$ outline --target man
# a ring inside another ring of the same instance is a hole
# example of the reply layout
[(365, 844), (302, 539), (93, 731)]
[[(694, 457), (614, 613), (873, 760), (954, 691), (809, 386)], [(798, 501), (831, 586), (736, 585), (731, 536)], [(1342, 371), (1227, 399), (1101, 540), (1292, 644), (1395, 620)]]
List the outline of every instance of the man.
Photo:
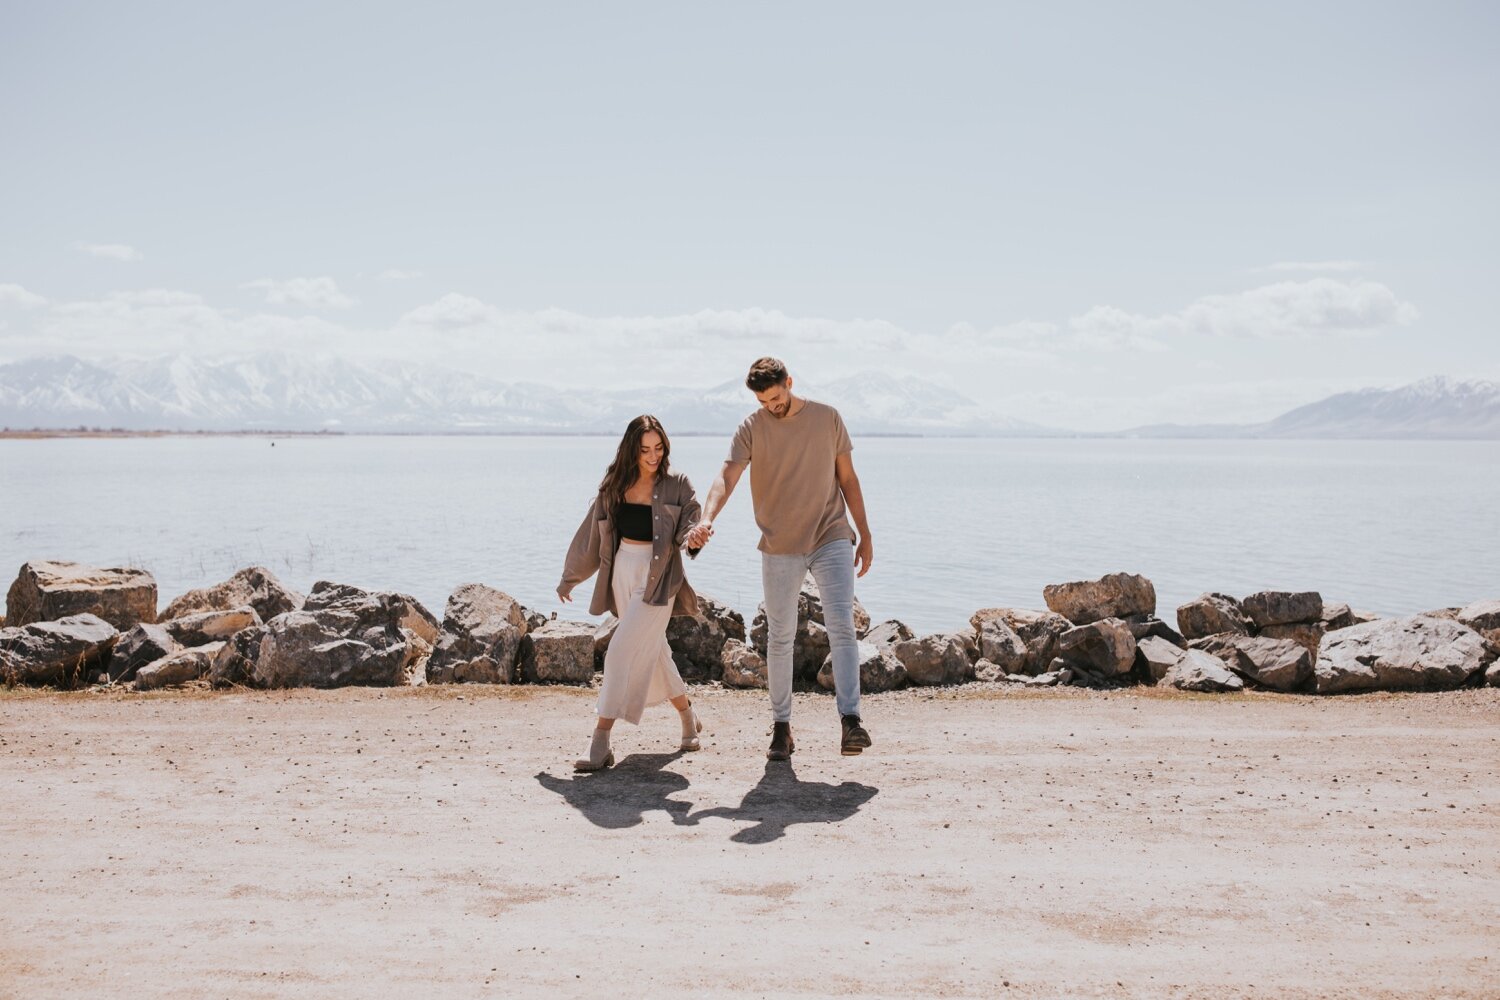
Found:
[[(871, 746), (871, 738), (861, 723), (859, 661), (853, 618), (853, 586), (856, 564), (860, 578), (870, 569), (874, 553), (860, 485), (851, 460), (852, 442), (835, 408), (793, 395), (793, 380), (782, 362), (769, 356), (753, 363), (745, 382), (762, 406), (743, 421), (735, 434), (729, 454), (708, 495), (701, 520), (686, 539), (690, 548), (701, 548), (713, 534), (713, 524), (748, 464), (755, 518), (761, 532), (762, 571), (768, 631), (767, 663), (774, 732), (767, 757), (786, 761), (795, 748), (791, 732), (793, 646), (799, 593), (809, 571), (819, 588), (830, 645), (837, 707), (842, 719), (841, 753), (852, 756)], [(858, 536), (849, 524), (846, 509), (858, 527)]]

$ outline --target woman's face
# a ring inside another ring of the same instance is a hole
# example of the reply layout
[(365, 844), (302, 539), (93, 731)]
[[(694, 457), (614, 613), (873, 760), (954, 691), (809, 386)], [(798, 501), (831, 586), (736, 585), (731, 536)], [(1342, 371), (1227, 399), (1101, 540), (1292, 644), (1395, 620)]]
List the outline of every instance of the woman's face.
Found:
[(641, 476), (648, 479), (654, 477), (661, 462), (665, 451), (661, 435), (654, 431), (648, 431), (642, 436), (638, 457)]

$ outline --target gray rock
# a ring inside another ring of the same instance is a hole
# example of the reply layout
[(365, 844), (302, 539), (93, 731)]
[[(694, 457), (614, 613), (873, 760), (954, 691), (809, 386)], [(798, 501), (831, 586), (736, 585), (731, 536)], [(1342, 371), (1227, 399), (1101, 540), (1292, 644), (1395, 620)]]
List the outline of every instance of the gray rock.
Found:
[(721, 656), (725, 644), (730, 638), (743, 642), (746, 636), (744, 621), (740, 614), (706, 595), (698, 594), (699, 611), (693, 616), (678, 615), (669, 619), (666, 636), (679, 672), (685, 682), (711, 682), (720, 678), (722, 671)]
[[(892, 690), (904, 686), (909, 679), (903, 662), (894, 654), (891, 645), (871, 643), (862, 639), (857, 645), (859, 658), (860, 686), (862, 692), (876, 692)], [(818, 673), (817, 682), (824, 690), (835, 691), (831, 652)]]
[(1147, 636), (1139, 641), (1137, 645), (1138, 664), (1142, 676), (1150, 678), (1153, 683), (1158, 682), (1177, 664), (1184, 654), (1184, 650), (1170, 641), (1154, 636)]
[(727, 687), (764, 689), (768, 687), (766, 660), (759, 653), (737, 640), (730, 639), (726, 642), (721, 654), (722, 683)]
[(1162, 684), (1183, 690), (1203, 692), (1234, 692), (1243, 690), (1244, 682), (1239, 676), (1230, 670), (1220, 658), (1202, 650), (1188, 649), (1162, 679)]
[(1075, 625), (1083, 625), (1106, 618), (1120, 618), (1136, 614), (1155, 614), (1156, 596), (1153, 584), (1149, 579), (1135, 574), (1113, 573), (1096, 580), (1047, 585), (1042, 593), (1049, 610), (1062, 615)]
[(1500, 687), (1500, 659), (1498, 659), (1488, 667), (1485, 673), (1485, 684), (1490, 687)]
[(226, 640), (236, 632), (262, 624), (262, 620), (252, 607), (246, 606), (230, 610), (213, 610), (194, 613), (162, 622), (161, 626), (183, 647), (196, 647)]
[(206, 676), (215, 687), (239, 686), (250, 686), (255, 663), (258, 659), (260, 642), (268, 630), (263, 626), (240, 631), (226, 640), (210, 667)]
[(528, 683), (546, 683), (589, 684), (593, 678), (594, 626), (581, 622), (554, 620), (524, 638), (522, 654), (522, 675)]
[(1161, 638), (1181, 648), (1186, 648), (1187, 642), (1180, 633), (1165, 622), (1152, 615), (1133, 615), (1123, 620), (1137, 642), (1148, 637)]
[(1228, 633), (1193, 641), (1192, 647), (1219, 657), (1229, 667), (1241, 675), (1271, 689), (1285, 692), (1297, 690), (1304, 686), (1311, 674), (1313, 660), (1305, 647), (1293, 640), (1264, 636), (1242, 636)]
[(969, 619), (977, 635), (981, 632), (986, 622), (998, 620), (1002, 622), (1019, 636), (1028, 648), (1023, 673), (1038, 674), (1046, 670), (1054, 656), (1056, 638), (1074, 626), (1067, 619), (1057, 613), (1007, 608), (990, 608), (978, 611)]
[[(797, 623), (793, 639), (793, 671), (794, 679), (812, 682), (830, 650), (824, 619), (824, 613), (819, 590), (810, 575), (805, 580), (798, 600)], [(767, 652), (768, 624), (763, 601), (759, 606), (750, 630), (750, 644), (764, 657)], [(856, 597), (853, 606), (853, 614), (856, 636), (862, 636), (870, 629), (870, 617)]]
[(1262, 628), (1276, 625), (1318, 622), (1322, 616), (1323, 606), (1321, 595), (1316, 592), (1263, 591), (1244, 598), (1241, 603), (1246, 614), (1257, 627)]
[(225, 644), (221, 641), (183, 649), (138, 669), (134, 683), (135, 689), (139, 691), (184, 684), (205, 676)]
[(863, 640), (878, 645), (892, 645), (897, 642), (915, 638), (912, 630), (903, 623), (897, 620), (890, 620), (874, 626), (864, 635)]
[(1021, 682), (1030, 687), (1046, 687), (1070, 684), (1074, 678), (1073, 669), (1065, 666), (1055, 670), (1051, 670), (1034, 676), (1020, 675)]
[(619, 620), (612, 615), (606, 615), (604, 620), (594, 631), (594, 668), (597, 673), (603, 670), (605, 658), (608, 648), (619, 625)]
[(40, 621), (54, 621), (77, 615), (94, 614), (118, 630), (124, 630), (142, 622), (156, 622), (157, 587), (152, 575), (142, 570), (122, 567), (102, 568), (66, 561), (33, 561), (22, 565), (7, 595), (7, 627), (17, 627)]
[(1204, 593), (1197, 598), (1177, 608), (1178, 627), (1181, 635), (1188, 641), (1216, 634), (1229, 633), (1249, 634), (1248, 621), (1239, 602), (1231, 596), (1219, 593)]
[(1020, 635), (1002, 619), (995, 618), (983, 621), (978, 631), (978, 649), (980, 657), (991, 662), (1004, 674), (1025, 672), (1029, 653), (1027, 645)]
[(1260, 636), (1265, 638), (1290, 640), (1307, 650), (1309, 655), (1309, 669), (1318, 656), (1321, 642), (1325, 633), (1325, 627), (1321, 622), (1268, 626), (1260, 630)]
[[(385, 592), (368, 592), (351, 586), (320, 581), (312, 588), (302, 610), (282, 613), (261, 626), (236, 633), (216, 660), (209, 675), (216, 684), (242, 683), (257, 687), (406, 686), (425, 682), (425, 662), (439, 633), (436, 619), (416, 600), (407, 595)], [(244, 655), (253, 649), (254, 660)]]
[(140, 668), (179, 651), (183, 646), (160, 624), (139, 623), (120, 635), (113, 648), (108, 665), (108, 679), (115, 682), (131, 680)]
[(1496, 659), (1496, 648), (1474, 630), (1457, 621), (1421, 616), (1376, 621), (1350, 627), (1326, 636), (1314, 672), (1317, 693), (1366, 690), (1441, 689), (1458, 687), (1476, 674), (1482, 674)]
[(1356, 623), (1353, 612), (1348, 604), (1340, 602), (1331, 603), (1325, 602), (1323, 611), (1320, 621), (1325, 633), (1348, 627)]
[(974, 677), (977, 682), (996, 682), (1007, 680), (1010, 676), (991, 660), (981, 658), (974, 664)]
[(1072, 629), (1057, 638), (1057, 655), (1070, 665), (1095, 669), (1108, 678), (1129, 674), (1135, 663), (1137, 644), (1128, 626), (1118, 618), (1105, 618)]
[(937, 634), (895, 643), (890, 649), (905, 667), (907, 676), (911, 683), (924, 686), (961, 684), (972, 677), (973, 664), (969, 657), (963, 637), (956, 634)]
[(273, 573), (264, 567), (254, 566), (240, 570), (228, 579), (210, 587), (191, 590), (173, 600), (159, 617), (166, 620), (206, 611), (226, 611), (248, 606), (254, 609), (262, 622), (288, 611), (301, 610), (304, 600), (303, 595), (283, 585)]
[(1491, 630), (1500, 629), (1500, 599), (1490, 599), (1473, 602), (1458, 611), (1457, 620), (1476, 631), (1485, 632)]
[(508, 594), (480, 583), (467, 583), (456, 588), (447, 600), (442, 629), (425, 669), (428, 683), (513, 683), (516, 679), (522, 640), (529, 630), (523, 607)]
[(0, 681), (7, 685), (24, 684), (49, 684), (64, 687), (75, 687), (88, 681), (94, 671), (105, 665), (118, 636), (116, 629), (100, 617), (90, 612), (0, 629)]

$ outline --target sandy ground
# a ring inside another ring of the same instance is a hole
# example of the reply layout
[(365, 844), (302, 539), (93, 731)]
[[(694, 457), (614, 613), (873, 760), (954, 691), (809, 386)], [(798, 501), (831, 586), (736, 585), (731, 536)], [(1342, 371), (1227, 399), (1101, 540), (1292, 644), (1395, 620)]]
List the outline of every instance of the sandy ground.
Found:
[(860, 758), (839, 757), (831, 698), (799, 694), (792, 764), (767, 764), (765, 694), (704, 689), (694, 694), (710, 727), (704, 752), (675, 754), (676, 716), (665, 706), (618, 730), (616, 769), (576, 778), (569, 769), (590, 731), (591, 695), (584, 690), (477, 688), (125, 695), (0, 692), (0, 995), (8, 997), (481, 997), (485, 996), (902, 997), (1494, 997), (1500, 994), (1500, 782), (1500, 690), (1329, 698), (1007, 691), (975, 687), (866, 697), (865, 713), (877, 745)]

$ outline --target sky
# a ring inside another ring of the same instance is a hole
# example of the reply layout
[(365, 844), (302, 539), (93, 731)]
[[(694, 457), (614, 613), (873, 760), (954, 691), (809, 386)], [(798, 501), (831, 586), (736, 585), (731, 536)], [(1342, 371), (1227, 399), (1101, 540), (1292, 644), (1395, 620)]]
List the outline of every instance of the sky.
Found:
[(1494, 336), (1500, 265), (1499, 6), (1492, 3), (580, 3), (0, 3), (0, 363), (59, 353), (93, 359), (185, 353), (214, 357), (266, 350), (404, 360), (568, 387), (709, 386), (740, 378), (754, 357), (773, 353), (813, 384), (864, 371), (921, 376), (1011, 417), (1092, 431), (1156, 422), (1257, 421), (1336, 391), (1436, 375), (1500, 379)]

